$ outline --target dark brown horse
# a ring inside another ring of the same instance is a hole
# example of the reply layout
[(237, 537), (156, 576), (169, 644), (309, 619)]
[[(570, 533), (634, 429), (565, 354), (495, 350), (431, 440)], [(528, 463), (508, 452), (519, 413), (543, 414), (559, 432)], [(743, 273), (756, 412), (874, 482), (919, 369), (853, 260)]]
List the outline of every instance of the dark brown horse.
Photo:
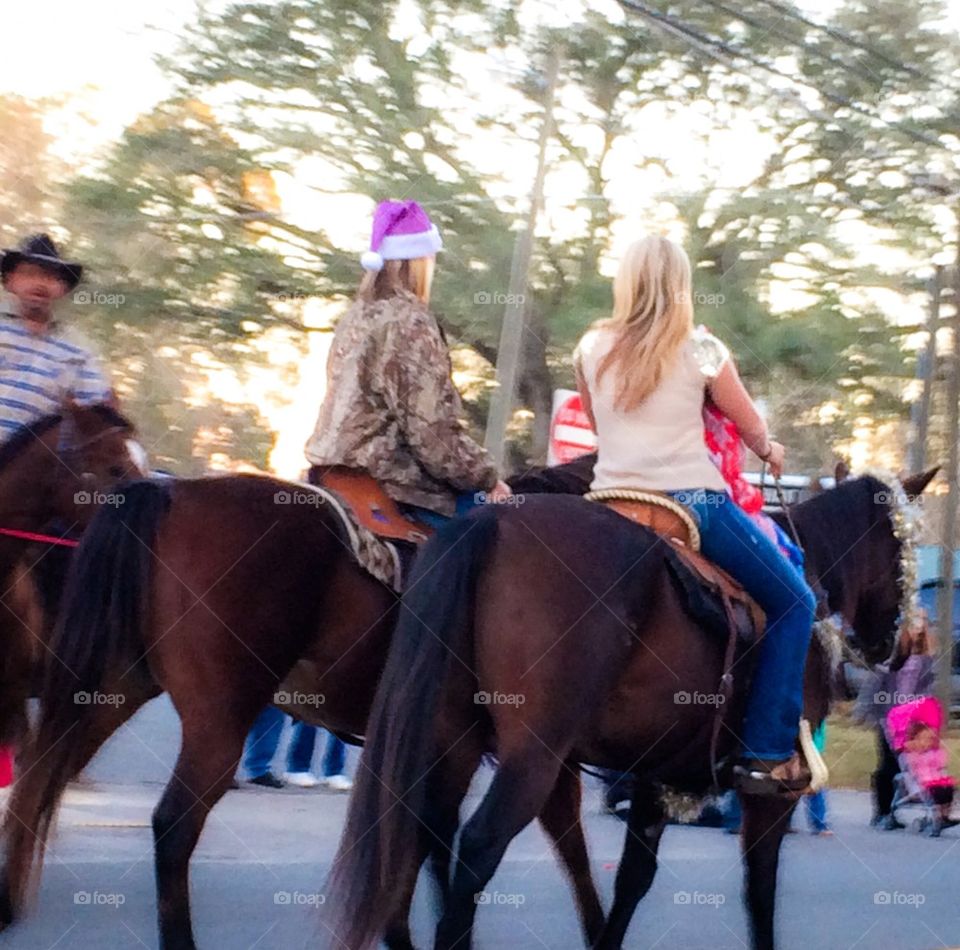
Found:
[[(601, 506), (573, 498), (530, 497), (523, 506), (483, 511), (450, 525), (425, 545), (411, 579), (368, 726), (367, 741), (327, 902), (337, 945), (362, 950), (373, 945), (406, 902), (428, 853), (446, 863), (457, 830), (459, 806), (483, 754), (494, 753), (499, 767), (481, 803), (462, 829), (452, 876), (448, 881), (435, 944), (438, 950), (468, 950), (478, 899), (514, 836), (538, 814), (560, 778), (586, 762), (637, 776), (611, 913), (594, 946), (607, 950), (621, 946), (635, 907), (654, 879), (657, 849), (666, 821), (660, 795), (664, 786), (698, 793), (709, 787), (713, 705), (678, 704), (676, 694), (718, 694), (726, 636), (692, 620), (662, 539)], [(890, 653), (901, 603), (900, 563), (887, 486), (869, 477), (853, 480), (798, 506), (793, 512), (810, 568), (828, 595), (829, 605), (851, 624), (870, 661)], [(794, 800), (784, 797), (744, 796), (743, 846), (754, 947), (769, 950), (774, 946), (774, 904), (779, 847)], [(815, 639), (806, 669), (805, 714), (816, 726), (828, 712), (830, 672)], [(733, 755), (746, 676), (742, 675), (718, 751)], [(907, 493), (920, 493), (933, 472), (905, 481)]]
[[(105, 740), (147, 700), (167, 690), (182, 722), (182, 746), (173, 774), (153, 817), (160, 936), (163, 950), (188, 950), (195, 946), (190, 917), (188, 874), (190, 858), (209, 812), (230, 785), (248, 731), (257, 714), (281, 692), (303, 704), (282, 706), (300, 717), (344, 734), (362, 735), (396, 618), (398, 596), (357, 566), (336, 514), (308, 491), (262, 476), (231, 476), (193, 480), (133, 483), (122, 487), (123, 504), (102, 510), (89, 526), (76, 553), (59, 627), (51, 647), (59, 662), (49, 664), (41, 698), (41, 714), (23, 778), (16, 784), (4, 827), (4, 863), (0, 876), (0, 926), (11, 922), (20, 908), (65, 784), (80, 771)], [(571, 876), (587, 934), (597, 935), (604, 921), (592, 879), (582, 829), (564, 818), (579, 813), (580, 783), (576, 773), (566, 773), (538, 814)], [(398, 950), (411, 947), (404, 905), (388, 927), (387, 942)], [(519, 484), (523, 490), (564, 490), (564, 471), (558, 479), (535, 476)], [(79, 706), (72, 701), (78, 691), (123, 699)], [(579, 476), (571, 484), (583, 490)]]
[(71, 403), (58, 413), (16, 430), (0, 447), (0, 529), (20, 534), (0, 534), (0, 746), (15, 742), (23, 737), (26, 701), (39, 678), (35, 675), (41, 656), (47, 656), (46, 640), (65, 572), (68, 548), (47, 542), (30, 540), (31, 535), (48, 532), (55, 538), (76, 533), (90, 520), (98, 504), (121, 479), (143, 475), (129, 445), (134, 433), (132, 425), (112, 408), (103, 405), (84, 408)]

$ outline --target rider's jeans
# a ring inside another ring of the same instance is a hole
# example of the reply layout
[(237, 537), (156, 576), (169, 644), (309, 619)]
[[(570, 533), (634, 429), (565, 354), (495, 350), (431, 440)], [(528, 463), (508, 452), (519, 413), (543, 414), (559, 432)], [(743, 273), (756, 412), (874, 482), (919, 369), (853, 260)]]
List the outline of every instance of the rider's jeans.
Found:
[(400, 504), (401, 511), (405, 511), (418, 520), (437, 531), (453, 518), (464, 514), (483, 503), (478, 499), (483, 493), (464, 492), (457, 495), (456, 502), (456, 516), (447, 516), (426, 508), (410, 504)]
[(760, 605), (767, 617), (766, 633), (759, 647), (759, 655), (748, 701), (742, 740), (745, 756), (782, 761), (793, 754), (802, 707), (803, 676), (815, 609), (815, 598), (803, 576), (727, 493), (701, 489), (689, 489), (671, 494), (692, 509), (700, 521), (702, 553), (733, 576)]

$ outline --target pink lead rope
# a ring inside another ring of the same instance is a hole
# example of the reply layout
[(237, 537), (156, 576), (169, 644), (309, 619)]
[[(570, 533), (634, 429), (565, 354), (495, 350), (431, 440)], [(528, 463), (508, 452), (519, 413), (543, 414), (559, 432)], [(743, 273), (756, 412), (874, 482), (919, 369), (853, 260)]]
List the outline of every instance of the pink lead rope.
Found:
[(0, 528), (0, 535), (8, 536), (30, 541), (46, 543), (63, 546), (72, 547), (76, 547), (79, 543), (79, 541), (63, 537), (56, 537), (44, 534), (6, 528)]

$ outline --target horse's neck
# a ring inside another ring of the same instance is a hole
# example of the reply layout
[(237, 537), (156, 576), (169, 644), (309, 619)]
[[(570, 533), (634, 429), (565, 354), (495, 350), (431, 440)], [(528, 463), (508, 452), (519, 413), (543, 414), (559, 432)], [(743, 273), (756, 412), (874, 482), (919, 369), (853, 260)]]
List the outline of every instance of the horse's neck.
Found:
[(863, 582), (854, 559), (848, 556), (849, 543), (841, 537), (810, 532), (804, 532), (804, 550), (807, 575), (815, 589), (819, 587), (826, 594), (830, 614), (838, 613), (850, 624), (852, 620)]
[[(62, 464), (57, 454), (57, 429), (32, 441), (15, 457), (8, 461), (0, 470), (0, 527), (35, 529), (60, 512), (55, 511), (56, 479)], [(70, 471), (64, 467), (63, 476), (68, 476)]]

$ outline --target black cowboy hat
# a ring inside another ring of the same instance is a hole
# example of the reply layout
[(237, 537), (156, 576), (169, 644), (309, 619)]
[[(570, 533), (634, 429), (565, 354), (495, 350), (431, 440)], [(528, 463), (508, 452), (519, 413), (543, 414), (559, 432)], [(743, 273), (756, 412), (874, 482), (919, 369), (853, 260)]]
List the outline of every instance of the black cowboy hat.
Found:
[(0, 278), (4, 279), (21, 263), (33, 263), (45, 268), (65, 282), (71, 291), (82, 279), (83, 267), (79, 263), (64, 261), (60, 256), (55, 244), (47, 234), (36, 234), (26, 237), (17, 249), (5, 249), (0, 260)]

